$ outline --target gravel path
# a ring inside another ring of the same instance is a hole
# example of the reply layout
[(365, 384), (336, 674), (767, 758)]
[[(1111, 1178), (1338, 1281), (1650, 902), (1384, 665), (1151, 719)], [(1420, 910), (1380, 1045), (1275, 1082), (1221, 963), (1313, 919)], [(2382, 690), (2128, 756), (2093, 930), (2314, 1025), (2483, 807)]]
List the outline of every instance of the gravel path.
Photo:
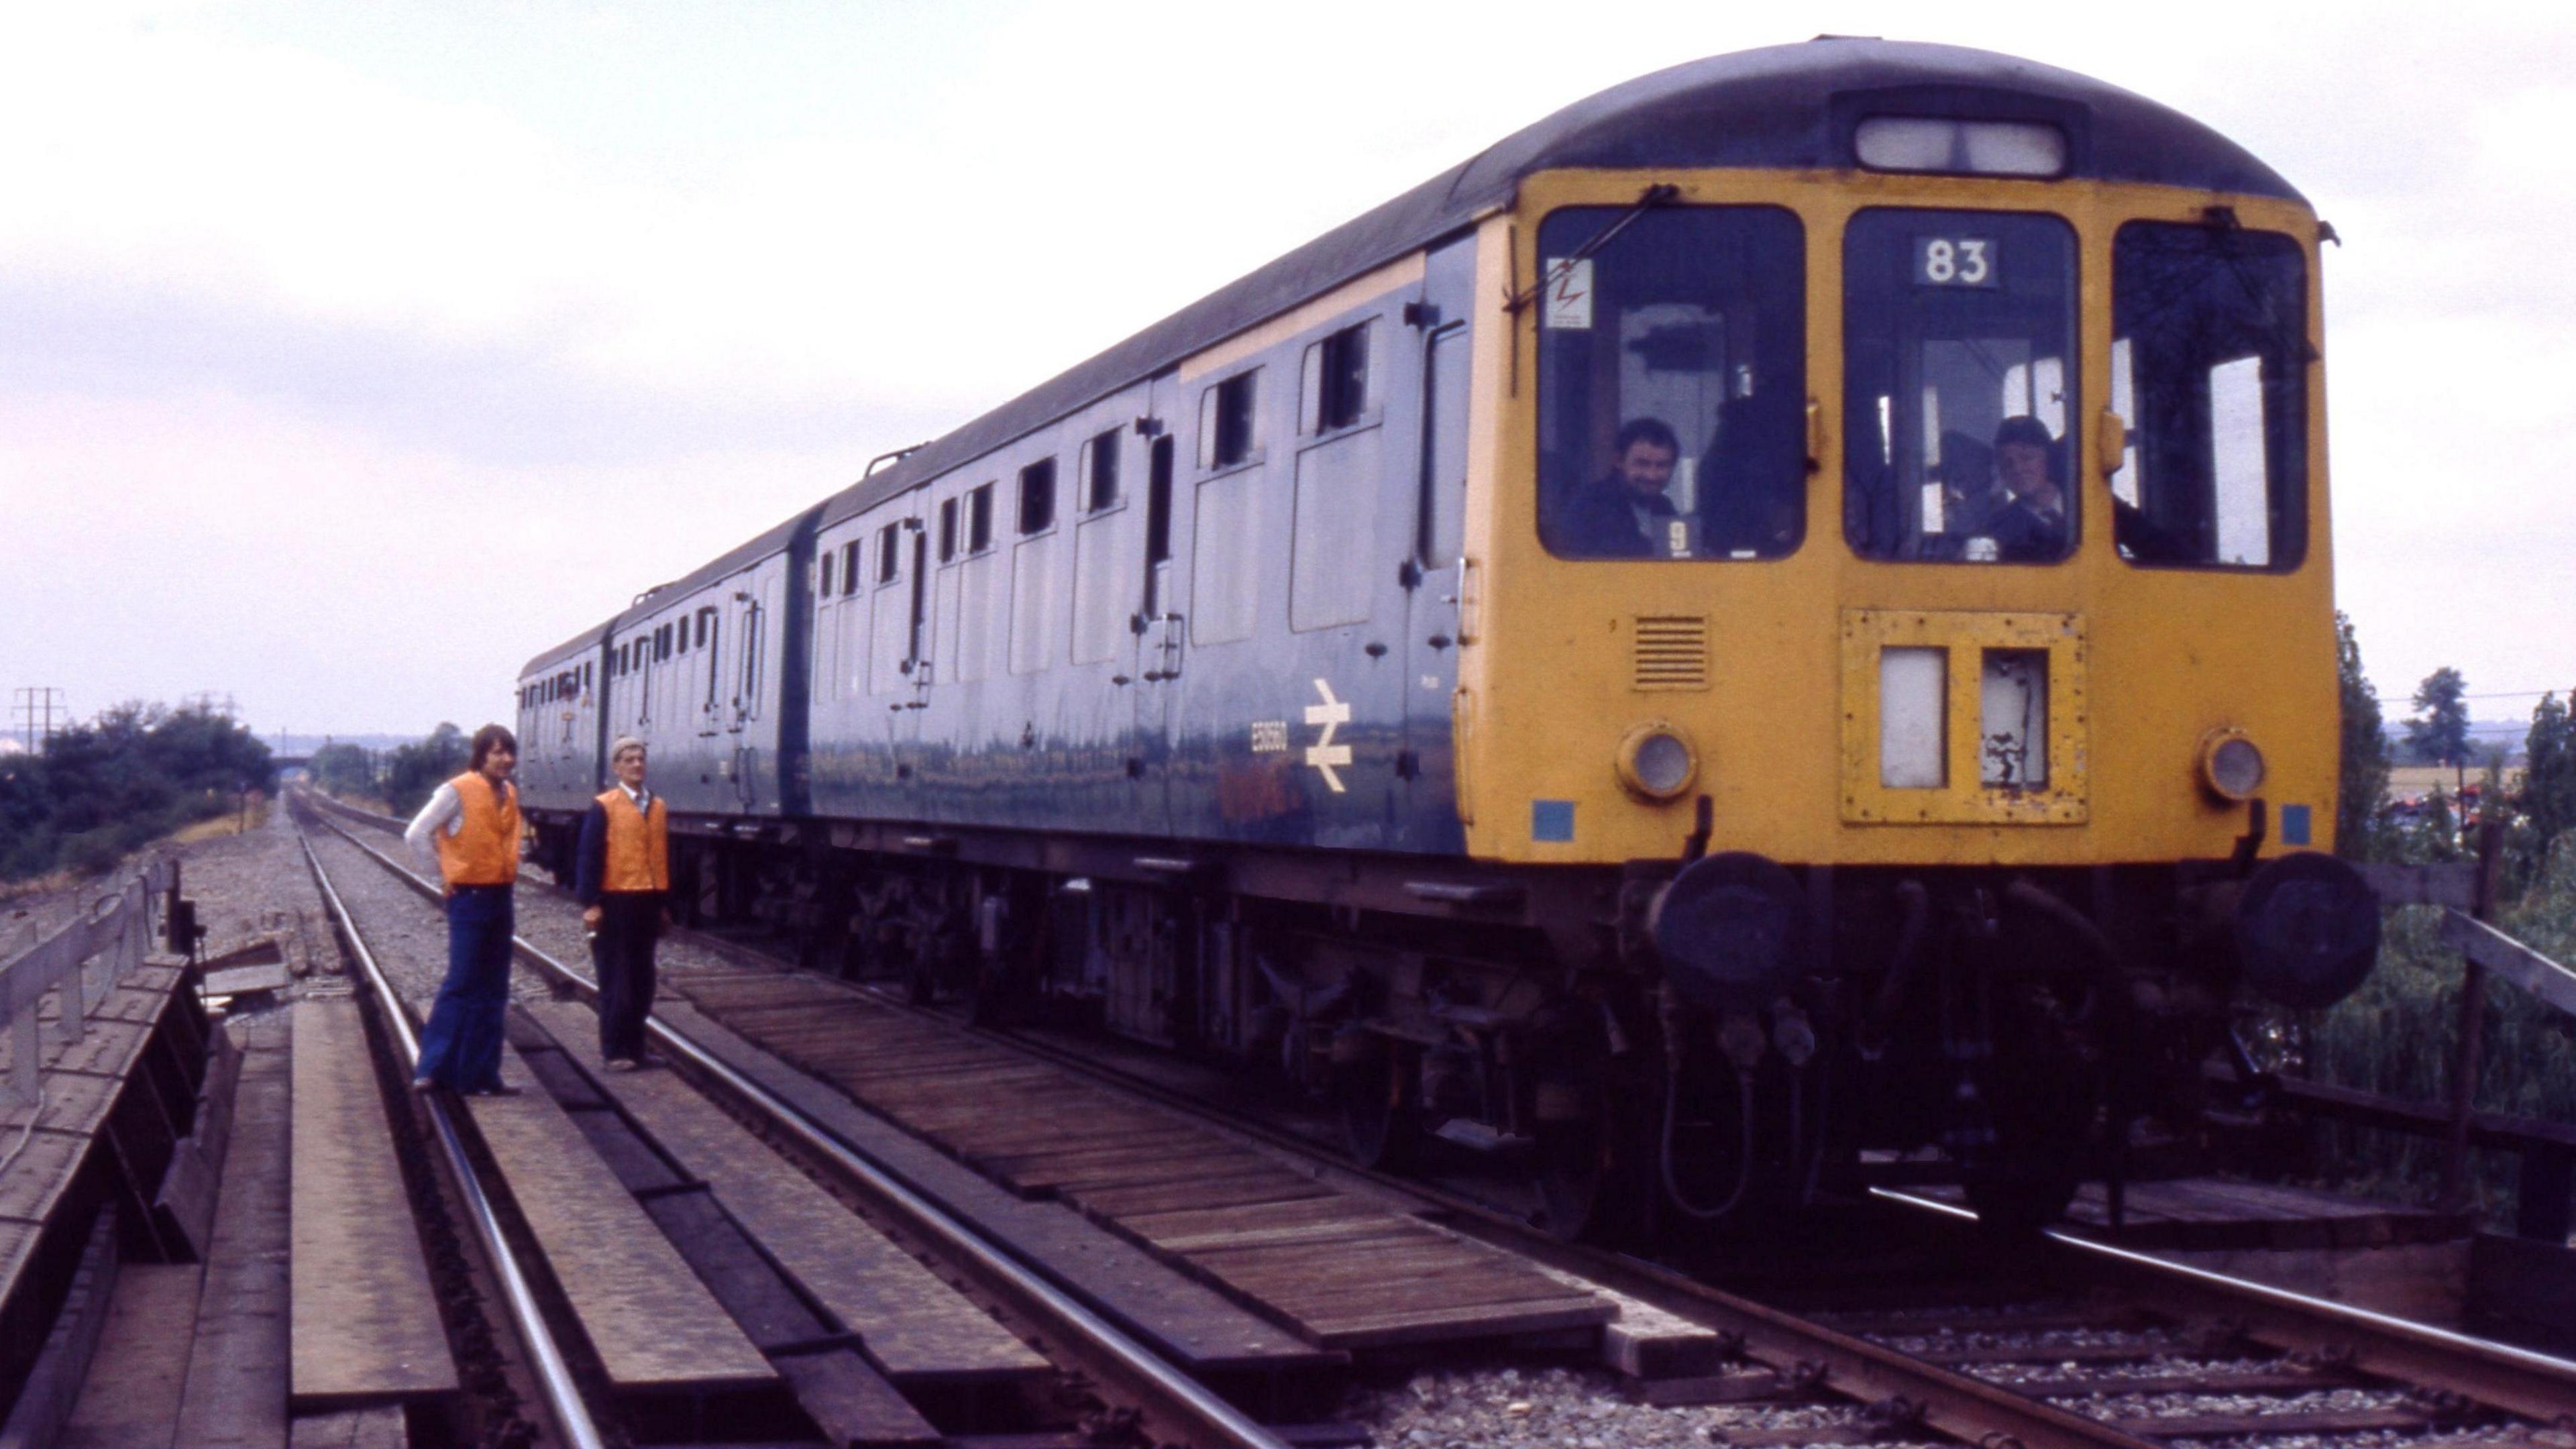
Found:
[[(2441, 1433), (2425, 1433), (2397, 1430), (2384, 1430), (2325, 1435), (2311, 1434), (2253, 1436), (2175, 1440), (2194, 1449), (2477, 1449), (2489, 1445), (2529, 1445), (2535, 1441), (2517, 1429), (2481, 1428)], [(2552, 1431), (2545, 1430), (2537, 1442), (2550, 1444)]]
[[(447, 929), (443, 910), (351, 845), (326, 831), (314, 832), (313, 847), (377, 961), (403, 999), (425, 1015), (445, 975), (447, 964)], [(543, 999), (549, 994), (546, 982), (533, 968), (513, 964), (511, 991), (514, 1000)]]
[(292, 823), (283, 808), (272, 808), (265, 823), (246, 835), (205, 840), (181, 849), (181, 893), (196, 902), (198, 923), (208, 931), (201, 953), (208, 960), (265, 938), (277, 940), (299, 978), (316, 969), (327, 974), (338, 967), (327, 912), (297, 846)]
[[(515, 895), (516, 934), (531, 945), (587, 973), (590, 952), (579, 909), (543, 870), (523, 866)], [(737, 959), (699, 945), (682, 937), (665, 937), (656, 948), (656, 961), (663, 968), (691, 970), (749, 970)], [(417, 874), (434, 877), (433, 869), (410, 856), (398, 834), (351, 822), (343, 822), (366, 844), (399, 860)], [(358, 855), (324, 829), (316, 832), (317, 850), (324, 839), (329, 839), (354, 862), (381, 876), (384, 869)], [(335, 882), (341, 878), (341, 866), (332, 865)]]
[[(1788, 1429), (1835, 1431), (1859, 1423), (1863, 1410), (1857, 1405), (1651, 1407), (1631, 1402), (1621, 1393), (1615, 1376), (1600, 1369), (1547, 1368), (1424, 1369), (1396, 1388), (1356, 1389), (1343, 1409), (1346, 1417), (1371, 1429), (1378, 1443), (1392, 1449), (1626, 1449), (1630, 1446), (1701, 1446), (1726, 1444), (1731, 1433), (1759, 1434), (1768, 1439)], [(1912, 1442), (1899, 1438), (1880, 1442), (1889, 1449)]]
[[(298, 977), (317, 966), (326, 972), (335, 969), (326, 916), (296, 846), (293, 827), (282, 808), (273, 808), (248, 834), (219, 836), (158, 849), (180, 861), (183, 895), (196, 903), (198, 923), (207, 930), (200, 955), (208, 960), (264, 940), (275, 940)], [(14, 897), (0, 904), (0, 958), (11, 956), (75, 917), (102, 896), (120, 888), (140, 861), (131, 859), (106, 878)]]

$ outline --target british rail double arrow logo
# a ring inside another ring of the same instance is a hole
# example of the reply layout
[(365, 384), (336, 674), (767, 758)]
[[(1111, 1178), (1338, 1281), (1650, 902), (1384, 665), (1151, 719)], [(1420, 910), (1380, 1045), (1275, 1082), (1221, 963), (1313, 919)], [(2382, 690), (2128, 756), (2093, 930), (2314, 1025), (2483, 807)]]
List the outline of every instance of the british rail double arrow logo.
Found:
[(1306, 706), (1304, 713), (1305, 723), (1322, 726), (1322, 732), (1316, 742), (1305, 749), (1305, 763), (1319, 771), (1325, 783), (1333, 793), (1345, 793), (1345, 787), (1335, 767), (1351, 765), (1353, 756), (1351, 746), (1334, 743), (1337, 728), (1351, 720), (1351, 705), (1337, 699), (1326, 680), (1319, 678), (1313, 681), (1324, 703)]

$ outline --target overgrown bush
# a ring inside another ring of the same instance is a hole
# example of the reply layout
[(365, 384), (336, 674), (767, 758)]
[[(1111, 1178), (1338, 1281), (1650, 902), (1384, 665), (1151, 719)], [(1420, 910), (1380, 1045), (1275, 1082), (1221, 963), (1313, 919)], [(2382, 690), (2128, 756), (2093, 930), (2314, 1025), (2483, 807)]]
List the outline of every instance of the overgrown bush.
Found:
[[(2359, 992), (2312, 1021), (2308, 1033), (2309, 1074), (2318, 1080), (2422, 1103), (2447, 1104), (2463, 991), (2463, 961), (2440, 937), (2438, 910), (2412, 907), (2391, 911), (2379, 966)], [(2576, 1020), (2509, 985), (2490, 980), (2486, 990), (2478, 1110), (2576, 1124)], [(2428, 1205), (2437, 1193), (2444, 1146), (2438, 1139), (2323, 1123), (2317, 1160), (2332, 1183), (2372, 1196)], [(2576, 961), (2576, 836), (2558, 841), (2546, 868), (2522, 899), (2497, 913), (2496, 927), (2559, 962)], [(2516, 1194), (2516, 1158), (2508, 1153), (2472, 1152), (2478, 1210), (2492, 1224), (2510, 1223)]]
[(127, 703), (47, 739), (40, 754), (0, 757), (0, 880), (27, 878), (65, 867), (93, 874), (112, 868), (119, 858), (164, 833), (232, 809), (243, 790), (274, 788), (274, 769), (267, 746), (232, 719), (211, 712)]

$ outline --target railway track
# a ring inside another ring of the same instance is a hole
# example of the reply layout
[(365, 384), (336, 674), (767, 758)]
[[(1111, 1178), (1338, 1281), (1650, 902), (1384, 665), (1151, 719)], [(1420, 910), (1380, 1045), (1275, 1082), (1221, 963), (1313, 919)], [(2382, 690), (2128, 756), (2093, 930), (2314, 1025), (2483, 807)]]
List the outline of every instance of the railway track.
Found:
[[(1065, 1383), (1085, 1386), (1104, 1403), (1084, 1419), (1084, 1432), (1103, 1443), (1188, 1443), (1244, 1449), (1284, 1449), (1289, 1442), (1193, 1378), (848, 1147), (793, 1105), (667, 1026), (654, 1026), (655, 1043), (736, 1113), (755, 1116), (774, 1142), (867, 1199), (871, 1213), (899, 1222), (906, 1244), (927, 1246), (943, 1278), (970, 1283), (984, 1301), (1003, 1305), (1010, 1325), (1041, 1340)], [(535, 1372), (542, 1402), (563, 1443), (594, 1447), (618, 1438), (619, 1406), (605, 1403), (596, 1376), (577, 1372), (561, 1309), (541, 1287), (548, 1268), (533, 1263), (496, 1202), (526, 1193), (491, 1179), (495, 1151), (469, 1141), (475, 1132), (445, 1094), (423, 1094), (423, 1105), (503, 1297), (511, 1326)], [(306, 857), (398, 1048), (406, 1074), (418, 1051), (407, 1007), (369, 943), (369, 931), (343, 900), (329, 869), (307, 840)], [(573, 995), (594, 990), (582, 973), (523, 944), (519, 955)], [(436, 890), (374, 849), (352, 839), (374, 862), (433, 902)], [(540, 1074), (546, 1090), (559, 1090), (553, 1071)], [(809, 1413), (823, 1407), (798, 1394)], [(785, 1257), (765, 1242), (761, 1252)]]
[[(2175, 1443), (2387, 1445), (2434, 1440), (2522, 1449), (2576, 1449), (2576, 1364), (2059, 1236), (2001, 1258), (1937, 1203), (1890, 1197), (1890, 1232), (1905, 1234), (1919, 1258), (1957, 1257), (1961, 1271), (1882, 1273), (1868, 1283), (1819, 1280), (1746, 1296), (1654, 1263), (1556, 1242), (1488, 1204), (1454, 1192), (1368, 1173), (1317, 1149), (1313, 1142), (1055, 1044), (981, 1031), (864, 988), (792, 974), (741, 946), (698, 936), (699, 944), (766, 973), (687, 982), (688, 1015), (734, 1026), (755, 1042), (784, 1019), (801, 1023), (806, 1044), (843, 1032), (1009, 1054), (1270, 1153), (1306, 1158), (1318, 1180), (1349, 1181), (1410, 1202), (1445, 1229), (1709, 1329), (1716, 1350), (1680, 1375), (1639, 1376), (1625, 1388), (1648, 1402), (1757, 1404), (1779, 1412), (1722, 1434), (1729, 1443), (1762, 1444), (1912, 1441), (2142, 1447)], [(655, 1031), (672, 1054), (724, 1073), (717, 1057), (663, 1023)], [(886, 1081), (836, 1081), (865, 1106), (900, 1095)], [(1315, 1215), (1290, 1203), (1255, 1204), (1254, 1218), (1279, 1224)], [(578, 975), (529, 946), (522, 957), (568, 980)], [(396, 823), (334, 805), (336, 813), (382, 830)], [(1342, 1239), (1346, 1257), (1383, 1250), (1365, 1239)], [(811, 1122), (824, 1151), (850, 1148)], [(1091, 1215), (1116, 1221), (1114, 1199), (1104, 1199)]]

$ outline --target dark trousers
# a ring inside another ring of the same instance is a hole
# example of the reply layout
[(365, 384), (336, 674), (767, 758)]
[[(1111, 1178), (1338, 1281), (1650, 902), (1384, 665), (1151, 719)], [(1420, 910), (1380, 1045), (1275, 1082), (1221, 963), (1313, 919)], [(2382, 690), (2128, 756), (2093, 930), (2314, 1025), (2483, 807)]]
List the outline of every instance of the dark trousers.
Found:
[(512, 886), (457, 886), (444, 903), (449, 925), (449, 967), (420, 1040), (420, 1056), (415, 1075), (459, 1091), (484, 1091), (499, 1088), (503, 1019), (508, 1005), (515, 907)]
[(663, 903), (660, 891), (638, 892), (605, 892), (598, 898), (603, 917), (591, 947), (599, 986), (598, 1005), (602, 1059), (641, 1059), (645, 1054), (645, 1025), (656, 990), (654, 951)]

